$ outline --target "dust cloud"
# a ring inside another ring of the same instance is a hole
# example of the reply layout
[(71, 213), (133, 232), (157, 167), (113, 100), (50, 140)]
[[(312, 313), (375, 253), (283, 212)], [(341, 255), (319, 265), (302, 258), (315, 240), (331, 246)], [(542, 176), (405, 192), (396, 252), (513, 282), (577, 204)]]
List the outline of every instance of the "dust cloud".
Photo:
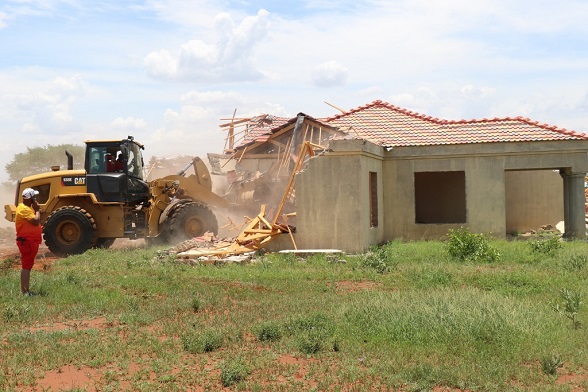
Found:
[[(14, 204), (16, 183), (11, 187), (6, 184), (0, 184), (0, 196), (1, 206), (4, 207), (4, 205)], [(0, 228), (10, 228), (10, 227), (14, 228), (14, 223), (9, 221), (5, 219), (4, 211), (2, 211), (2, 215), (0, 221)]]

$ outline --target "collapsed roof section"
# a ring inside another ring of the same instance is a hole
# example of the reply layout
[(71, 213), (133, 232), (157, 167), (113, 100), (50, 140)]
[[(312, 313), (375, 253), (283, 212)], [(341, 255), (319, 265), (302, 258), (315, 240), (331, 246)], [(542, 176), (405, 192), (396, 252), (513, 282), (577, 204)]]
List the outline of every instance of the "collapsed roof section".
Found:
[(326, 147), (326, 143), (333, 138), (347, 138), (346, 132), (329, 125), (324, 122), (300, 112), (296, 117), (288, 119), (265, 114), (247, 119), (241, 119), (219, 126), (228, 129), (227, 141), (224, 153), (231, 154), (238, 158), (247, 153), (248, 157), (252, 154), (279, 154), (291, 149), (298, 151), (300, 146), (304, 141), (308, 141), (316, 146)]
[[(307, 142), (314, 153), (319, 153), (327, 148), (330, 140), (348, 138), (348, 134), (303, 113), (299, 113), (296, 117), (289, 119), (267, 115), (263, 115), (245, 119), (233, 119), (220, 127), (228, 130), (224, 154), (208, 154), (213, 174), (226, 174), (228, 185), (225, 197), (233, 205), (239, 205), (249, 210), (257, 209), (261, 203), (267, 204), (269, 213), (278, 205), (301, 149)], [(293, 211), (293, 196), (286, 201), (285, 212)]]
[(232, 118), (223, 120), (230, 120), (230, 122), (221, 124), (220, 128), (227, 130), (228, 134), (225, 143), (224, 152), (228, 154), (234, 152), (234, 148), (243, 145), (247, 145), (258, 138), (271, 132), (271, 130), (281, 126), (289, 121), (289, 118), (273, 116), (268, 114), (263, 114), (249, 118)]

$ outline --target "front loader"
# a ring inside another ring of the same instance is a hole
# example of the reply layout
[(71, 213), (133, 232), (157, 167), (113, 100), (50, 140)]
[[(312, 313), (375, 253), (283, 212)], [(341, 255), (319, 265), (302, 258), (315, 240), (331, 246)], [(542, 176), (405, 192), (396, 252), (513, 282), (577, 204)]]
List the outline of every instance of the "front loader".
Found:
[[(179, 173), (147, 182), (143, 178), (143, 160), (141, 152), (145, 147), (130, 137), (122, 140), (86, 141), (85, 165), (84, 170), (73, 170), (73, 157), (67, 151), (68, 161), (67, 170), (59, 170), (59, 166), (51, 167), (54, 171), (25, 177), (17, 183), (14, 205), (5, 205), (6, 220), (14, 222), (16, 205), (22, 201), (22, 191), (29, 187), (39, 191), (38, 199), (43, 225), (43, 237), (49, 250), (58, 255), (80, 254), (91, 248), (107, 248), (118, 238), (138, 239), (145, 238), (148, 242), (165, 243), (180, 241), (201, 235), (208, 231), (216, 234), (218, 230), (217, 219), (208, 206), (227, 207), (227, 202), (212, 191), (212, 184), (208, 170), (200, 158), (196, 158)], [(186, 171), (190, 166), (194, 166), (194, 174), (186, 176)]]

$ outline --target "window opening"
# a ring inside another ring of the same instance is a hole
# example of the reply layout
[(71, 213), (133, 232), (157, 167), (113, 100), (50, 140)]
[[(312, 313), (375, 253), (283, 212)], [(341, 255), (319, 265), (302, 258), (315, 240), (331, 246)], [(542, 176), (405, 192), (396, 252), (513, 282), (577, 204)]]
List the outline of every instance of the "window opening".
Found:
[(415, 223), (420, 224), (459, 223), (466, 223), (466, 202), (465, 171), (452, 171), (450, 172), (414, 172), (415, 201)]
[(378, 200), (377, 177), (377, 172), (369, 172), (369, 189), (370, 211), (370, 227), (378, 227)]

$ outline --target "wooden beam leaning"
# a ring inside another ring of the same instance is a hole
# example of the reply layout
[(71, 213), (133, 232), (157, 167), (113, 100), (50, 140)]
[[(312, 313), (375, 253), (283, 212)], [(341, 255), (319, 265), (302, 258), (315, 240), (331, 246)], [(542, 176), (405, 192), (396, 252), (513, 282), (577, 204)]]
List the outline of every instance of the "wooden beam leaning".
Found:
[(292, 192), (294, 186), (294, 182), (295, 176), (301, 169), (305, 159), (306, 155), (313, 156), (314, 152), (310, 146), (310, 142), (304, 142), (301, 146), (298, 157), (291, 174), (285, 191), (272, 223), (275, 225), (280, 216), (282, 210), (288, 198)]
[[(296, 161), (280, 204), (275, 213), (274, 219), (270, 222), (266, 217), (266, 205), (262, 204), (258, 215), (254, 218), (250, 219), (241, 232), (232, 243), (224, 244), (219, 246), (208, 248), (196, 248), (177, 255), (178, 258), (195, 258), (212, 256), (221, 258), (233, 255), (237, 255), (252, 252), (263, 248), (274, 238), (278, 235), (288, 233), (296, 250), (297, 248), (293, 235), (290, 228), (287, 224), (278, 224), (277, 221), (280, 216), (286, 201), (293, 191), (295, 175), (301, 170), (307, 156), (313, 156), (314, 152), (311, 146), (311, 143), (307, 141), (302, 144)], [(287, 216), (294, 216), (292, 213)]]

